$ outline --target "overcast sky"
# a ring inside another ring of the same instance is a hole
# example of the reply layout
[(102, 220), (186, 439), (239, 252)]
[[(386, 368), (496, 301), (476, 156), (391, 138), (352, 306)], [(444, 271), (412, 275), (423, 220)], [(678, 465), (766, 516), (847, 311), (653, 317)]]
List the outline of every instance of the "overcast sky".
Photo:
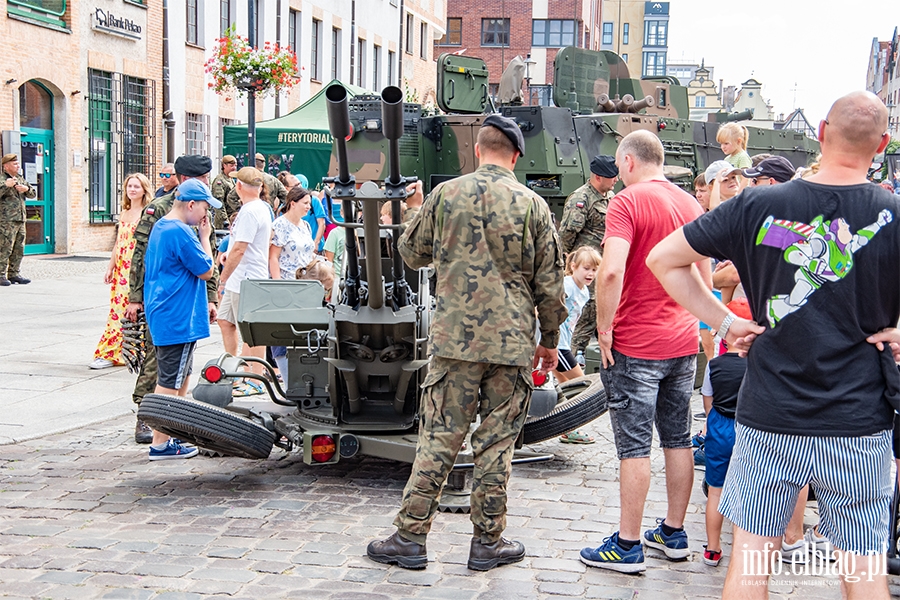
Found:
[(751, 77), (763, 84), (763, 96), (773, 105), (776, 117), (797, 107), (801, 108), (815, 128), (835, 99), (848, 92), (865, 88), (865, 80), (872, 39), (889, 40), (895, 27), (900, 24), (900, 3), (895, 0), (856, 0), (852, 2), (781, 0), (754, 0), (746, 3), (703, 0), (670, 0), (668, 63), (705, 60), (706, 66), (714, 68), (713, 76), (717, 85), (721, 78), (726, 85), (737, 85)]

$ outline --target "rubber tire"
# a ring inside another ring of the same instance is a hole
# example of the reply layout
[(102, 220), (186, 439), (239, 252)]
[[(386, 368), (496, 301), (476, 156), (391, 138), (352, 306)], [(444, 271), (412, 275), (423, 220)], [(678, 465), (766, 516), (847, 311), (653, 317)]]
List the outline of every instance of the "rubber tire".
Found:
[(524, 428), (524, 444), (533, 444), (553, 438), (577, 429), (607, 412), (607, 399), (599, 374), (591, 374), (559, 384), (560, 389), (567, 396), (577, 390), (581, 390), (577, 394), (562, 401), (549, 413), (543, 416), (527, 419)]
[(267, 458), (271, 452), (275, 439), (275, 434), (256, 422), (228, 410), (188, 398), (159, 394), (148, 394), (143, 398), (136, 417), (148, 425), (153, 429), (204, 448), (228, 455), (250, 458)]

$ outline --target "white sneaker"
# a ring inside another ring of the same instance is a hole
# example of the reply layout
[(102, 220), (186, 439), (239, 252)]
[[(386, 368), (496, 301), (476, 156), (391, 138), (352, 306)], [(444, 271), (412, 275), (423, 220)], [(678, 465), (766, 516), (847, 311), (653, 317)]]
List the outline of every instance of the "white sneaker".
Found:
[(790, 564), (806, 564), (808, 561), (807, 553), (809, 547), (805, 538), (801, 538), (792, 544), (786, 544), (782, 539), (781, 554), (781, 561)]
[(107, 359), (97, 358), (93, 362), (89, 364), (89, 368), (97, 370), (112, 367), (116, 364)]
[(826, 560), (831, 561), (835, 560), (832, 546), (830, 542), (826, 537), (818, 535), (815, 528), (809, 528), (804, 535), (804, 539), (811, 548), (814, 543), (816, 553)]

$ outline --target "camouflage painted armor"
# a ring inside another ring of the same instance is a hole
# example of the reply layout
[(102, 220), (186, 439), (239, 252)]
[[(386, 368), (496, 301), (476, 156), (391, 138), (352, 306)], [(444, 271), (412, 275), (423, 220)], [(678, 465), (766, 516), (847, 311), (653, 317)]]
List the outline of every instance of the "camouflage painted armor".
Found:
[[(129, 303), (143, 303), (143, 296), (145, 265), (145, 255), (150, 234), (153, 226), (171, 210), (175, 199), (175, 190), (156, 199), (144, 208), (134, 234), (135, 247), (129, 272)], [(145, 358), (135, 385), (133, 396), (133, 401), (139, 405), (143, 396), (154, 391), (157, 381), (157, 361), (148, 326), (146, 334)], [(213, 276), (206, 284), (208, 302), (218, 303), (218, 271), (214, 269)], [(210, 235), (210, 243), (215, 255), (215, 235), (213, 230)]]
[(431, 327), (430, 351), (433, 356), (423, 391), (416, 458), (394, 523), (403, 537), (423, 544), (433, 520), (441, 490), (475, 416), (480, 415), (481, 423), (470, 439), (475, 463), (470, 515), (476, 532), (486, 543), (496, 541), (505, 527), (506, 491), (515, 442), (524, 424), (532, 387), (530, 373), (535, 347), (535, 307), (540, 317), (541, 343), (549, 348), (556, 348), (559, 326), (565, 319), (562, 259), (548, 206), (541, 198), (515, 180), (512, 171), (495, 165), (483, 165), (473, 172), (437, 186), (418, 211), (409, 211), (410, 221), (399, 242), (400, 254), (412, 269), (435, 264), (437, 305)]
[(228, 214), (225, 208), (225, 201), (228, 194), (235, 186), (234, 181), (231, 177), (220, 172), (213, 180), (210, 187), (212, 195), (223, 204), (223, 208), (219, 209), (214, 209), (214, 220), (213, 227), (216, 229), (226, 229)]
[(586, 245), (594, 248), (602, 252), (601, 245), (605, 232), (606, 226), (605, 221), (609, 200), (614, 196), (613, 192), (601, 194), (588, 182), (576, 190), (566, 199), (559, 231), (559, 236), (563, 252), (567, 254), (580, 247)]
[[(287, 190), (284, 186), (278, 179), (267, 173), (263, 172), (263, 178), (266, 189), (266, 199), (275, 211), (285, 201), (287, 194)], [(233, 189), (227, 193), (224, 205), (229, 221), (233, 221), (234, 215), (241, 209), (241, 203), (236, 188), (232, 188)]]
[(24, 185), (29, 188), (24, 192), (19, 192), (13, 187), (7, 187), (4, 182), (11, 177), (4, 171), (0, 176), (0, 277), (15, 277), (19, 275), (19, 270), (24, 253), (25, 233), (25, 199), (36, 198), (36, 190), (20, 174), (13, 177), (18, 185)]

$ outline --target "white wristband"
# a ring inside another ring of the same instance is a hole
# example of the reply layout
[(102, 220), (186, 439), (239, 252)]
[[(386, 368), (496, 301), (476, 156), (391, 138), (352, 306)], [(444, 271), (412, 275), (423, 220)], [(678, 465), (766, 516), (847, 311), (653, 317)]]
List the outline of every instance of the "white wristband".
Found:
[(717, 334), (723, 341), (726, 337), (726, 335), (731, 325), (737, 317), (733, 312), (729, 312), (723, 320), (718, 330)]

